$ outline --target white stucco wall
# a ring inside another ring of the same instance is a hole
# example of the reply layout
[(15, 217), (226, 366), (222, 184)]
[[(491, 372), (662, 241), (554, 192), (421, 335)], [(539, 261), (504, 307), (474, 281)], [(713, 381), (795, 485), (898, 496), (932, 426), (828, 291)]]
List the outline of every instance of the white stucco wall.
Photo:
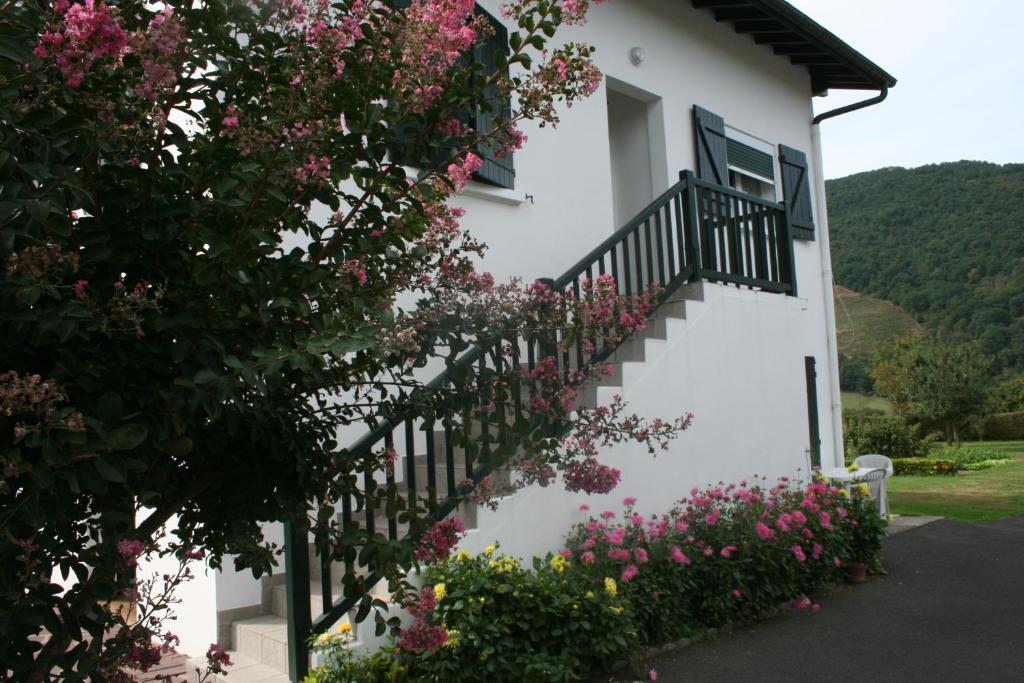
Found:
[[(653, 346), (646, 367), (626, 372), (625, 395), (641, 415), (670, 417), (691, 409), (696, 415), (694, 426), (657, 460), (626, 447), (609, 455), (606, 461), (623, 470), (623, 483), (606, 502), (588, 502), (615, 507), (624, 495), (636, 495), (644, 512), (665, 509), (693, 485), (806, 470), (808, 440), (804, 355), (817, 359), (822, 462), (834, 462), (836, 437), (829, 388), (834, 365), (828, 357), (826, 304), (832, 293), (825, 285), (819, 241), (795, 243), (799, 298), (708, 285), (708, 300), (692, 306), (685, 325), (671, 324), (669, 340)], [(780, 142), (808, 153), (810, 177), (821, 176), (812, 147), (809, 73), (692, 7), (687, 1), (629, 0), (595, 6), (587, 26), (566, 30), (564, 40), (585, 40), (597, 47), (596, 64), (621, 87), (636, 89), (649, 102), (648, 135), (654, 142), (651, 176), (655, 196), (696, 163), (691, 108), (696, 103), (722, 116), (729, 128), (774, 149)], [(468, 210), (463, 224), (490, 248), (482, 267), (501, 280), (515, 275), (528, 279), (557, 276), (616, 228), (607, 99), (604, 85), (593, 97), (562, 113), (559, 129), (524, 128), (530, 140), (515, 159), (517, 179), (514, 191), (496, 190), (474, 183), (456, 203)], [(497, 513), (480, 512), (480, 528), (465, 543), (475, 549), (501, 538), (507, 551), (525, 555), (556, 549), (585, 496), (571, 496), (559, 487), (526, 492), (504, 503)], [(260, 585), (249, 576), (229, 570), (216, 578), (216, 606), (221, 610), (259, 603)], [(647, 58), (639, 67), (629, 62), (629, 49), (642, 46)], [(498, 16), (498, 0), (482, 0), (481, 4)], [(810, 185), (815, 206), (820, 186)]]

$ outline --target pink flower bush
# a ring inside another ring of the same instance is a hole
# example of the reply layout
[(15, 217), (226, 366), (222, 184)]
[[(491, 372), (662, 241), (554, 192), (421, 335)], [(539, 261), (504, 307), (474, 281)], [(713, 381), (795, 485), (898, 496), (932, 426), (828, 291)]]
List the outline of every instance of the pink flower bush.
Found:
[[(689, 628), (713, 626), (769, 611), (781, 603), (794, 600), (805, 607), (815, 605), (805, 596), (819, 586), (839, 579), (843, 557), (849, 557), (848, 539), (857, 517), (876, 513), (856, 501), (848, 500), (839, 489), (816, 481), (801, 488), (794, 482), (782, 479), (772, 487), (745, 483), (695, 488), (668, 513), (638, 520), (632, 511), (636, 499), (624, 499), (625, 512), (621, 518), (611, 514), (574, 525), (567, 545), (594, 554), (584, 565), (593, 575), (620, 576), (623, 588), (632, 597), (642, 635), (655, 642), (686, 635)], [(683, 579), (690, 588), (684, 595), (663, 588)], [(776, 576), (764, 573), (785, 566)], [(849, 506), (858, 506), (856, 515), (849, 514)], [(707, 596), (723, 596), (728, 601), (717, 601)], [(846, 518), (839, 514), (838, 509), (848, 509)]]

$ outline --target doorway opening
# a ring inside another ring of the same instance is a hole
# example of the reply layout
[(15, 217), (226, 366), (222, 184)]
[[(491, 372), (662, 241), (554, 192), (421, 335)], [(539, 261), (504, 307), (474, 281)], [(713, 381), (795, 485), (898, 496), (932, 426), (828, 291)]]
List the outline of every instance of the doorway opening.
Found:
[(661, 97), (609, 77), (607, 81), (607, 99), (611, 170), (615, 229), (620, 228), (652, 202), (653, 198), (668, 188), (664, 122)]

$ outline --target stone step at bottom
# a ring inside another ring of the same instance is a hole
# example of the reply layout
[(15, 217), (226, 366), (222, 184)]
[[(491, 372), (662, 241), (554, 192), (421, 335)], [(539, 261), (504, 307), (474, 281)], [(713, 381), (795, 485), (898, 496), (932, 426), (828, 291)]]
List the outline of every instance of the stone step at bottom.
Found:
[[(228, 650), (227, 652), (232, 662), (231, 666), (225, 668), (226, 674), (212, 674), (206, 679), (207, 683), (291, 683), (286, 668), (282, 670), (262, 663), (256, 659), (245, 655), (235, 650)], [(185, 680), (189, 683), (199, 683), (202, 675), (206, 668), (206, 659), (201, 657), (189, 659), (188, 674)]]

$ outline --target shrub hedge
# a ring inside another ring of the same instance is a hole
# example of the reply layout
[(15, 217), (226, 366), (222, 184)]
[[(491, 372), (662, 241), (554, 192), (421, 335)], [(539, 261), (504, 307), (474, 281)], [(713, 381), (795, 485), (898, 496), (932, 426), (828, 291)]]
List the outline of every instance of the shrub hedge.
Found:
[(983, 418), (978, 425), (978, 432), (982, 439), (991, 440), (1024, 440), (1024, 411), (1018, 412), (997, 413)]
[(960, 468), (955, 461), (927, 458), (893, 458), (894, 475), (955, 475)]
[(892, 458), (923, 457), (928, 455), (942, 438), (935, 434), (925, 434), (919, 425), (911, 424), (896, 415), (888, 417), (850, 418), (845, 421), (844, 434), (847, 456), (851, 459), (864, 454), (881, 454)]

